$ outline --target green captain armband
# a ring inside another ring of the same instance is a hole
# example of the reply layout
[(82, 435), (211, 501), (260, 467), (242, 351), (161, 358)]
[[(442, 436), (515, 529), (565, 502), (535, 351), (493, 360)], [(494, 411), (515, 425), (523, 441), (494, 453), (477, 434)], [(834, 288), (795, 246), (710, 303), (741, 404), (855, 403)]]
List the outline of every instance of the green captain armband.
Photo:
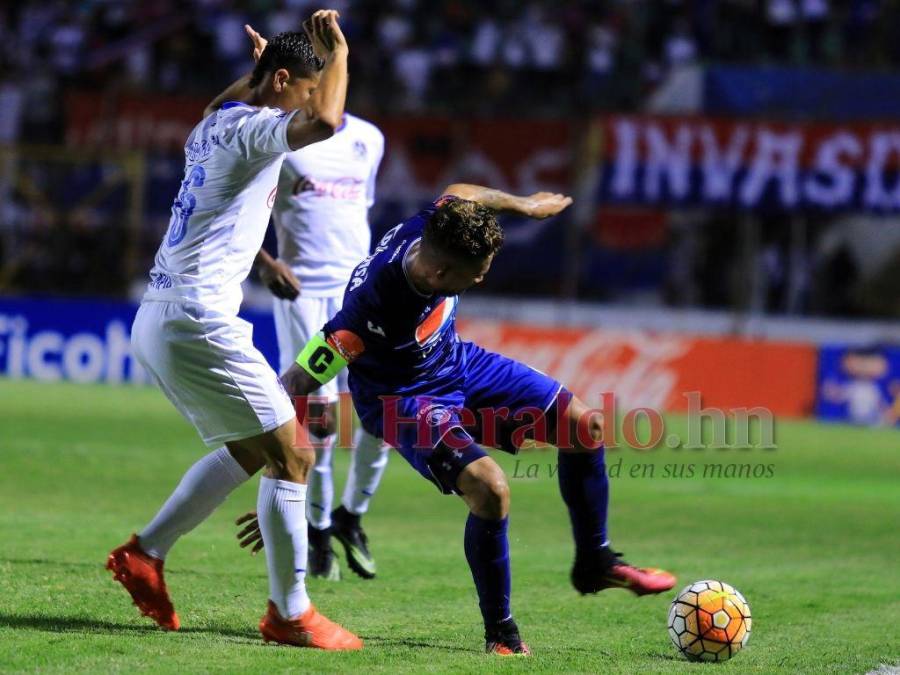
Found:
[(321, 333), (317, 333), (307, 343), (296, 359), (296, 363), (307, 372), (310, 376), (321, 384), (325, 384), (332, 379), (344, 368), (348, 365), (348, 359), (342, 355), (339, 343), (337, 348), (328, 343)]

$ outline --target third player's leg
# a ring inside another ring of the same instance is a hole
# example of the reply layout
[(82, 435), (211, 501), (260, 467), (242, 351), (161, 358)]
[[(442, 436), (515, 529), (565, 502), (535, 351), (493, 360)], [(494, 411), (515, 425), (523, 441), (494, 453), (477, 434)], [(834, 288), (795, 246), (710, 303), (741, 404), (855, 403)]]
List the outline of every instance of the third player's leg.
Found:
[(316, 438), (315, 463), (309, 481), (307, 509), (309, 541), (309, 553), (308, 570), (310, 575), (336, 581), (341, 578), (340, 568), (331, 544), (331, 514), (334, 494), (333, 479), (333, 451), (336, 444), (336, 404), (310, 400), (307, 405), (310, 432)]

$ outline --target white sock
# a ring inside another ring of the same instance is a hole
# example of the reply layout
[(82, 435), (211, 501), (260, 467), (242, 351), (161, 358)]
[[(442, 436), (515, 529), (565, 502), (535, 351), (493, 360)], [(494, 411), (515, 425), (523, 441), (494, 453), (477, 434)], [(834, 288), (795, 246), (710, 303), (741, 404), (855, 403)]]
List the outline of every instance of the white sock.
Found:
[(349, 472), (342, 499), (342, 505), (353, 514), (362, 515), (368, 510), (370, 500), (377, 489), (388, 462), (389, 448), (378, 438), (359, 428), (356, 433), (354, 440), (354, 445)]
[(257, 506), (258, 521), (265, 547), (271, 599), (282, 618), (293, 619), (305, 612), (311, 604), (305, 586), (307, 559), (306, 485), (292, 482), (261, 477)]
[(325, 529), (331, 526), (331, 514), (334, 491), (332, 473), (332, 451), (336, 442), (336, 435), (331, 435), (322, 440), (322, 446), (316, 449), (316, 463), (309, 477), (307, 508), (307, 516), (310, 524), (317, 529)]
[(226, 448), (222, 447), (206, 455), (189, 468), (176, 488), (153, 519), (139, 534), (141, 548), (154, 557), (163, 560), (178, 538), (192, 530), (212, 513), (233, 490), (248, 480), (249, 476)]

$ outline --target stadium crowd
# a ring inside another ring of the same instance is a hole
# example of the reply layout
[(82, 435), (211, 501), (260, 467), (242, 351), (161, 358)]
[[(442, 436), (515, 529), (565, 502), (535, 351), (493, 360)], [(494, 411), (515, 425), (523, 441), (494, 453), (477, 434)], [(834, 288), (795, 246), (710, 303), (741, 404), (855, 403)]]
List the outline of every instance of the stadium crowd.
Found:
[[(584, 117), (595, 111), (638, 111), (671, 70), (694, 65), (729, 64), (754, 67), (772, 65), (872, 71), (900, 67), (900, 0), (572, 0), (565, 2), (502, 0), (334, 0), (323, 4), (339, 9), (350, 44), (350, 108), (362, 116), (421, 115)], [(249, 22), (266, 35), (296, 28), (318, 4), (303, 0), (206, 0), (137, 2), (118, 0), (22, 0), (0, 8), (0, 143), (63, 143), (66, 90), (182, 94), (211, 97), (248, 69), (248, 42), (242, 26)], [(125, 270), (109, 268), (124, 237), (119, 222), (94, 223), (86, 210), (54, 216), (40, 209), (25, 217), (12, 199), (4, 199), (0, 211), (0, 287), (51, 291), (67, 288), (75, 278), (81, 292), (121, 294), (129, 282)], [(762, 311), (838, 314), (869, 312), (850, 297), (846, 278), (856, 275), (854, 257), (840, 240), (825, 247), (830, 219), (806, 215), (806, 242), (798, 248), (780, 214), (762, 222), (759, 268), (768, 285), (749, 304)], [(730, 306), (730, 290), (720, 282), (742, 254), (733, 247), (737, 225), (733, 214), (710, 211), (687, 216), (693, 224), (683, 226), (677, 217), (668, 231), (667, 274), (657, 291), (662, 302), (675, 305)], [(580, 288), (582, 296), (615, 301), (616, 289)], [(151, 247), (139, 255), (149, 259)]]
[[(900, 64), (900, 3), (892, 0), (692, 0), (547, 1), (489, 0), (337, 0), (329, 3), (342, 11), (351, 43), (352, 104), (355, 109), (375, 112), (467, 110), (481, 114), (514, 109), (529, 114), (560, 115), (595, 109), (633, 109), (670, 68), (698, 62), (771, 63), (874, 68)], [(6, 116), (0, 138), (47, 139), (54, 133), (60, 92), (68, 85), (173, 92), (216, 93), (224, 72), (236, 77), (247, 69), (247, 43), (242, 26), (249, 21), (268, 35), (293, 28), (318, 4), (302, 0), (208, 0), (137, 2), (103, 0), (67, 1), (26, 0), (5, 4), (0, 14), (0, 84), (6, 111), (20, 110), (20, 116)]]

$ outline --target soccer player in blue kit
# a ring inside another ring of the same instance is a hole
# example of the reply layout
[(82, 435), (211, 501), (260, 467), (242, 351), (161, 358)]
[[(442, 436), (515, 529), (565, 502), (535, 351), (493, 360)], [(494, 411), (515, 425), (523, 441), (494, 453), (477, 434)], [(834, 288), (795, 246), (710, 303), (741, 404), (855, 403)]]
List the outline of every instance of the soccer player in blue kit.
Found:
[(529, 654), (510, 610), (511, 579), (508, 534), (509, 486), (504, 472), (478, 443), (515, 453), (527, 436), (559, 446), (559, 487), (569, 512), (576, 551), (570, 581), (582, 595), (620, 586), (640, 595), (666, 591), (675, 585), (675, 577), (665, 571), (630, 566), (610, 547), (606, 527), (609, 486), (605, 468), (601, 417), (552, 378), (527, 366), (460, 339), (455, 328), (455, 312), (460, 294), (483, 279), (504, 239), (494, 213), (505, 212), (536, 218), (555, 216), (571, 203), (571, 198), (549, 192), (520, 197), (478, 186), (454, 183), (432, 205), (389, 231), (369, 257), (356, 267), (347, 286), (342, 309), (310, 340), (282, 379), (288, 392), (297, 398), (308, 395), (348, 366), (352, 399), (364, 429), (394, 446), (417, 471), (435, 484), (442, 493), (459, 495), (470, 508), (463, 541), (485, 624), (486, 651), (498, 654)]

